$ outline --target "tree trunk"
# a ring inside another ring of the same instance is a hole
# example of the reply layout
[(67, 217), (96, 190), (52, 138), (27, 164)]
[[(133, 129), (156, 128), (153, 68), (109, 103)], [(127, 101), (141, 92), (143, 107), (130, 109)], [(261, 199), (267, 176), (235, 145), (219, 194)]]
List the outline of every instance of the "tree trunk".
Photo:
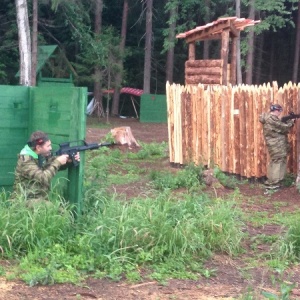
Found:
[(262, 73), (262, 67), (261, 69), (262, 63), (263, 52), (264, 40), (264, 34), (262, 33), (256, 37), (255, 40), (255, 44), (260, 46), (257, 49), (257, 56), (256, 63), (255, 67), (256, 71), (254, 75), (255, 79), (255, 84), (259, 84), (261, 83)]
[[(210, 22), (210, 0), (205, 0), (205, 10), (206, 8), (205, 15), (205, 22), (206, 24)], [(203, 58), (204, 60), (209, 59), (209, 50), (210, 40), (204, 40)]]
[(38, 52), (37, 50), (38, 46), (38, 0), (33, 0), (33, 10), (32, 29), (32, 54), (31, 73), (31, 84), (32, 86), (36, 86), (36, 78), (37, 62), (38, 56), (37, 58)]
[(295, 50), (294, 59), (293, 70), (292, 81), (295, 83), (297, 83), (298, 79), (299, 59), (300, 49), (300, 0), (298, 3), (297, 26), (296, 35)]
[(169, 31), (167, 44), (170, 45), (167, 52), (166, 71), (166, 81), (169, 81), (170, 84), (174, 83), (173, 82), (173, 78), (174, 58), (174, 45), (175, 37), (176, 25), (178, 6), (178, 1), (174, 2), (173, 6), (170, 11), (169, 26)]
[(152, 18), (153, 0), (146, 0), (146, 29), (145, 48), (144, 69), (144, 78), (143, 89), (145, 94), (149, 94), (150, 92), (151, 71), (151, 61), (152, 47), (151, 49), (152, 43)]
[[(99, 117), (103, 117), (104, 115), (103, 105), (102, 100), (103, 95), (102, 92), (102, 88), (101, 84), (102, 82), (102, 78), (101, 67), (99, 66), (95, 66), (94, 73), (94, 102), (97, 107), (97, 116)], [(95, 10), (95, 30), (94, 28), (96, 38), (100, 38), (101, 31), (102, 29), (102, 19), (103, 1), (101, 0), (96, 0), (95, 5), (96, 5)]]
[(124, 0), (123, 9), (122, 23), (121, 34), (120, 51), (121, 59), (118, 64), (120, 69), (116, 76), (115, 81), (115, 87), (113, 96), (112, 109), (112, 114), (114, 115), (118, 115), (119, 113), (120, 92), (120, 87), (122, 82), (123, 68), (123, 61), (125, 46), (127, 31), (128, 10), (128, 0)]
[[(241, 58), (240, 41), (240, 31), (237, 38), (237, 54), (236, 59), (237, 59), (236, 63), (237, 71), (236, 76), (237, 74), (237, 84), (242, 84), (242, 79), (241, 62)], [(241, 12), (240, 9), (240, 0), (236, 0), (236, 15), (239, 19), (240, 17)]]
[(270, 55), (270, 62), (269, 66), (270, 64), (269, 75), (269, 82), (272, 82), (273, 80), (274, 69), (275, 53), (276, 49), (275, 51), (275, 43), (273, 35), (272, 35), (271, 39), (270, 43), (271, 41), (271, 50), (269, 51)]
[(20, 67), (20, 81), (19, 81), (21, 85), (30, 86), (31, 84), (31, 53), (30, 30), (28, 17), (27, 2), (26, 0), (16, 0), (15, 3), (16, 4), (17, 18), (18, 31), (19, 43)]
[[(248, 40), (248, 51), (247, 55), (246, 74), (246, 84), (252, 85), (253, 70), (254, 50), (254, 29), (252, 25), (249, 29)], [(250, 10), (249, 11), (249, 19), (254, 19), (255, 14), (255, 10), (254, 6), (255, 0), (251, 0), (249, 3)]]

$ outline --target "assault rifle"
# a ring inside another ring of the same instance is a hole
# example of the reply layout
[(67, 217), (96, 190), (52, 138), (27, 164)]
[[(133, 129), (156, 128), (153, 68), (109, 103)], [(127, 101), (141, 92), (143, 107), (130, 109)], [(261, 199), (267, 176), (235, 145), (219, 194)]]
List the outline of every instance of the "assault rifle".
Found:
[[(82, 140), (83, 141), (67, 142), (66, 142), (59, 144), (60, 148), (56, 151), (54, 153), (55, 156), (59, 156), (64, 154), (68, 154), (70, 159), (72, 159), (72, 162), (73, 166), (79, 166), (79, 161), (75, 160), (75, 156), (77, 152), (82, 152), (82, 151), (98, 149), (101, 147), (110, 146), (115, 144), (113, 143), (99, 143), (101, 144), (93, 143), (89, 144)], [(74, 144), (76, 145), (72, 146), (70, 146)]]
[(285, 116), (284, 115), (281, 119), (281, 121), (285, 123), (289, 120), (293, 119), (297, 119), (300, 118), (300, 114), (296, 114), (293, 112), (289, 112), (289, 114)]

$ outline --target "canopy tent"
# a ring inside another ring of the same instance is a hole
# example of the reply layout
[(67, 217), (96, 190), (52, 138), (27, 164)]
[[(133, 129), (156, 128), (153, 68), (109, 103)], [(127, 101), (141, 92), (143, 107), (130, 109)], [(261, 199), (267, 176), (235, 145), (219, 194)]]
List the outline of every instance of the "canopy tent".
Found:
[[(135, 112), (137, 119), (138, 117), (138, 112), (137, 114), (136, 104), (137, 104), (134, 98), (134, 96), (140, 97), (143, 93), (143, 90), (129, 87), (124, 87), (120, 89), (120, 94), (126, 94), (130, 95), (130, 98)], [(92, 99), (88, 105), (87, 108), (87, 114), (90, 115), (94, 112), (97, 106), (97, 103), (95, 103), (95, 99), (93, 97)], [(102, 90), (103, 94), (112, 94), (114, 93), (114, 89), (109, 89), (111, 90)], [(123, 107), (122, 105), (121, 112)], [(90, 93), (91, 95), (94, 93)]]

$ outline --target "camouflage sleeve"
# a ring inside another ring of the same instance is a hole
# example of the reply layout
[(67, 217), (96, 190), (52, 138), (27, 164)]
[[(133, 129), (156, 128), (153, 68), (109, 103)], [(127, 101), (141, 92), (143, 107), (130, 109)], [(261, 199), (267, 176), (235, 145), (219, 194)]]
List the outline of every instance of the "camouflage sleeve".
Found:
[(37, 164), (35, 160), (29, 159), (22, 163), (22, 176), (25, 177), (30, 180), (34, 180), (37, 181), (43, 185), (49, 185), (51, 180), (58, 171), (61, 165), (61, 163), (56, 159), (50, 162), (42, 168), (40, 168)]
[[(48, 167), (48, 165), (52, 164), (56, 159), (58, 157), (54, 156), (49, 157), (46, 161), (46, 163), (45, 167)], [(67, 169), (67, 168), (72, 164), (68, 162), (64, 165), (60, 165), (60, 166), (58, 170), (58, 171), (62, 171)]]
[(289, 131), (293, 125), (294, 124), (292, 120), (288, 120), (287, 123), (282, 122), (277, 118), (270, 118), (270, 123), (268, 123), (272, 126), (272, 130), (279, 133), (284, 134), (289, 132)]

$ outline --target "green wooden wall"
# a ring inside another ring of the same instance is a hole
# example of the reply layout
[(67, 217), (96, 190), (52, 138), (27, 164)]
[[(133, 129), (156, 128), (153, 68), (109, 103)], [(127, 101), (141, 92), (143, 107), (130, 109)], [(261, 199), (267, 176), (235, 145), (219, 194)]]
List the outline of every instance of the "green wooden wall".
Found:
[(167, 110), (166, 95), (148, 94), (144, 94), (141, 96), (140, 113), (140, 122), (166, 123), (167, 121)]
[(12, 185), (14, 178), (14, 169), (16, 162), (17, 154), (21, 151), (20, 147), (24, 144), (28, 135), (29, 113), (29, 88), (21, 86), (6, 86), (0, 85), (0, 111), (1, 115), (0, 120), (0, 186), (9, 189)]
[[(0, 86), (0, 107), (5, 117), (0, 119), (0, 147), (1, 151), (0, 160), (1, 165), (0, 176), (0, 186), (9, 190), (13, 184), (14, 178), (13, 174), (17, 159), (17, 155), (29, 139), (31, 132), (38, 130), (42, 130), (48, 134), (52, 142), (53, 150), (57, 150), (60, 143), (68, 141), (75, 141), (85, 139), (86, 125), (86, 117), (87, 89), (62, 84), (60, 85), (47, 85), (39, 87)], [(70, 202), (76, 204), (79, 210), (81, 208), (82, 196), (84, 160), (84, 154), (82, 151), (80, 165), (75, 168), (69, 168), (67, 171), (59, 172), (53, 182), (57, 187), (63, 191), (64, 195)]]

